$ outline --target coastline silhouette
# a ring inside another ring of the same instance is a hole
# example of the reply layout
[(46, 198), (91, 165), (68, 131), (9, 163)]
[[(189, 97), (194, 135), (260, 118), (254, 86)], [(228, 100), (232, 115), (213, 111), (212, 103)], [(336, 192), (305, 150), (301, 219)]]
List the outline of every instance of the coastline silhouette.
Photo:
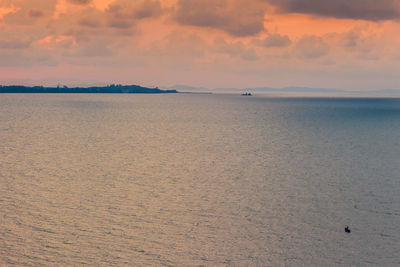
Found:
[(106, 86), (84, 87), (75, 87), (59, 86), (55, 87), (33, 86), (32, 87), (26, 86), (16, 85), (4, 86), (0, 86), (0, 93), (104, 93), (111, 94), (109, 93), (122, 94), (151, 94), (174, 93), (179, 93), (175, 90), (162, 90), (157, 87), (153, 88), (150, 88), (137, 85), (118, 85), (112, 84)]

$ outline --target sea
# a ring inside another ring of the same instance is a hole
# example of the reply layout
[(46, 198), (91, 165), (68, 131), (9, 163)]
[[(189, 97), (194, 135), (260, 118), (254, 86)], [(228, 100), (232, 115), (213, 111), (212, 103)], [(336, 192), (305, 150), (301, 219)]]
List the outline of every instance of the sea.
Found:
[[(0, 266), (400, 266), (400, 99), (389, 98), (302, 97), (255, 95), (250, 97), (233, 94), (1, 94), (0, 99)], [(347, 225), (352, 233), (343, 231)]]

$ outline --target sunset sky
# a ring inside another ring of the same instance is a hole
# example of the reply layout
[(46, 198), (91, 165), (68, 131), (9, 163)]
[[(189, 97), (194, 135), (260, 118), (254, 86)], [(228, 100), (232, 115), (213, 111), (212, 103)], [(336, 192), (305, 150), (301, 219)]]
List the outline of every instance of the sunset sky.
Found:
[(273, 87), (300, 86), (364, 90), (400, 88), (400, 0), (192, 0), (0, 0), (0, 84), (86, 85), (111, 83), (138, 84), (146, 86), (170, 86), (178, 84), (212, 88), (221, 87)]

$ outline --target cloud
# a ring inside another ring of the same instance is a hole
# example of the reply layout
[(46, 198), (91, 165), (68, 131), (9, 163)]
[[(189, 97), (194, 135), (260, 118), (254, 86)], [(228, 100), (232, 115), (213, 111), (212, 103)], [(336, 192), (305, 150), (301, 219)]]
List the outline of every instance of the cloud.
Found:
[(290, 45), (291, 43), (291, 42), (290, 38), (286, 35), (274, 34), (272, 34), (268, 36), (263, 40), (261, 41), (261, 45), (265, 46), (266, 47), (285, 47)]
[(330, 49), (328, 44), (320, 37), (312, 35), (306, 35), (299, 39), (295, 46), (294, 50), (297, 57), (304, 59), (311, 59), (318, 58), (324, 56), (328, 54)]
[(357, 59), (368, 60), (375, 60), (380, 59), (392, 53), (391, 51), (388, 51), (388, 45), (384, 39), (383, 40), (384, 36), (372, 33), (355, 28), (347, 32), (334, 34), (331, 35), (329, 42), (335, 45), (339, 48), (344, 48), (344, 52), (348, 54), (347, 58), (348, 57), (352, 57)]
[(113, 28), (126, 29), (130, 28), (136, 24), (138, 20), (149, 18), (155, 18), (161, 16), (163, 12), (160, 1), (151, 0), (137, 1), (136, 2), (123, 0), (117, 0), (110, 4), (106, 10), (106, 16), (109, 20), (108, 25)]
[(93, 28), (98, 28), (102, 26), (102, 25), (101, 21), (94, 18), (82, 18), (78, 20), (78, 24), (81, 26), (83, 26)]
[(297, 13), (315, 15), (325, 17), (331, 17), (341, 19), (359, 19), (371, 21), (390, 20), (396, 20), (400, 19), (400, 2), (396, 0), (321, 0), (266, 0), (277, 7), (280, 12), (289, 13)]
[(68, 2), (79, 5), (86, 5), (92, 2), (92, 0), (68, 0)]
[(134, 17), (137, 19), (142, 19), (154, 17), (157, 17), (161, 15), (163, 11), (161, 7), (161, 3), (158, 1), (146, 0), (138, 5), (135, 9), (133, 13)]
[(242, 37), (256, 35), (264, 31), (264, 9), (255, 2), (250, 4), (246, 1), (242, 0), (204, 0), (200, 1), (196, 0), (178, 0), (177, 8), (173, 17), (181, 25), (202, 27), (219, 29), (228, 33), (233, 36)]
[(38, 9), (31, 9), (28, 14), (30, 18), (31, 17), (35, 17), (36, 18), (43, 17), (44, 15), (43, 11), (42, 11)]
[(217, 38), (214, 42), (213, 46), (216, 52), (229, 55), (233, 57), (238, 57), (247, 61), (254, 61), (258, 59), (258, 57), (254, 49), (253, 48), (249, 48), (241, 42), (240, 41), (236, 42), (228, 43), (227, 41), (222, 38)]
[(108, 25), (113, 28), (123, 29), (127, 29), (133, 26), (135, 22), (127, 19), (113, 19), (109, 21)]
[(0, 48), (11, 49), (18, 49), (27, 48), (29, 47), (31, 42), (27, 40), (18, 40), (0, 39)]
[(111, 56), (115, 54), (114, 52), (107, 44), (95, 42), (94, 41), (92, 42), (87, 43), (83, 46), (79, 47), (80, 48), (76, 51), (76, 55), (80, 56), (91, 57), (107, 57)]
[(16, 9), (15, 12), (12, 12), (5, 15), (3, 19), (6, 24), (30, 25), (31, 25), (35, 22), (37, 18), (43, 17), (46, 15), (51, 15), (55, 11), (57, 0), (37, 0), (23, 1), (14, 1), (12, 2)]
[(76, 42), (72, 36), (54, 36), (50, 35), (45, 37), (40, 40), (36, 41), (36, 45), (40, 47), (45, 47), (50, 49), (54, 49), (58, 48), (67, 49), (73, 47)]
[(340, 43), (343, 46), (349, 48), (353, 48), (357, 46), (360, 43), (361, 39), (360, 33), (354, 31), (351, 31), (344, 33), (341, 38)]

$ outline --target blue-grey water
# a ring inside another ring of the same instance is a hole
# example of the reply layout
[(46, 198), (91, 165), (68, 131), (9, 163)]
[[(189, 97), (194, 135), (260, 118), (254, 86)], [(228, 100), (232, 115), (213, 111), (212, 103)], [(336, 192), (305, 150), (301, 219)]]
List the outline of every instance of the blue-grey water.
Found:
[[(400, 99), (292, 98), (244, 97), (233, 95), (5, 95), (0, 95), (0, 266), (70, 266), (74, 265), (105, 266), (388, 266), (400, 266)], [(346, 225), (350, 226), (351, 234), (343, 232)]]

